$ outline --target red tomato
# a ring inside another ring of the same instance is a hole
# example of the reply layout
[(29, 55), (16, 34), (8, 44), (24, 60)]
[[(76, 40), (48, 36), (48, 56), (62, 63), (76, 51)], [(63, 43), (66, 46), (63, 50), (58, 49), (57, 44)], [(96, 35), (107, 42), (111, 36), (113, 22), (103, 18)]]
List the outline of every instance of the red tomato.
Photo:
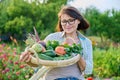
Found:
[(92, 77), (88, 77), (87, 80), (93, 80), (93, 78)]

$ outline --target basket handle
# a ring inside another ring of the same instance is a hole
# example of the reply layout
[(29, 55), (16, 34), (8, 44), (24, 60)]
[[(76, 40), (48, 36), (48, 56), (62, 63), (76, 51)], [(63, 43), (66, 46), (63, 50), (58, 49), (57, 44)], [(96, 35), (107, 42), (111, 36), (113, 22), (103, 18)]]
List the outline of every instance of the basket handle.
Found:
[[(36, 59), (33, 59), (32, 62), (39, 63), (39, 58), (37, 52), (34, 49), (30, 48), (30, 46), (29, 46), (25, 48), (25, 52), (29, 51), (35, 54), (34, 55), (35, 55)], [(36, 60), (37, 59), (37, 60)]]
[(33, 53), (34, 53), (35, 56), (37, 60), (37, 63), (39, 63), (39, 58), (37, 53), (34, 49), (30, 48), (27, 50)]
[(39, 80), (39, 78), (44, 77), (42, 76), (53, 68), (53, 67), (44, 66), (38, 70), (38, 72), (33, 75), (29, 80)]

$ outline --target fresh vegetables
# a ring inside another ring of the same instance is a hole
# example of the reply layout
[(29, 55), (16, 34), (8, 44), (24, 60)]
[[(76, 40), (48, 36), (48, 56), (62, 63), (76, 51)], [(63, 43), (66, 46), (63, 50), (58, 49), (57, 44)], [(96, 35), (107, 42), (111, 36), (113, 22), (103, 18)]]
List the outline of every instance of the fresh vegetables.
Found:
[(26, 41), (27, 45), (29, 45), (29, 51), (33, 52), (32, 53), (36, 52), (38, 57), (41, 59), (46, 60), (65, 60), (67, 59), (75, 56), (75, 54), (81, 54), (81, 51), (82, 49), (80, 44), (75, 44), (73, 39), (69, 37), (65, 39), (65, 41), (61, 44), (60, 45), (59, 41), (54, 41), (56, 40), (51, 41), (47, 41), (46, 43), (43, 41), (35, 42), (35, 40), (34, 35), (30, 35)]
[(47, 60), (53, 60), (53, 58), (45, 54), (40, 54), (38, 55), (40, 59)]
[(37, 43), (41, 44), (45, 49), (46, 47), (46, 43), (43, 41), (40, 41)]
[[(41, 52), (39, 53), (40, 55), (38, 55), (39, 57), (40, 58), (45, 60), (65, 60), (75, 56), (77, 54), (81, 54), (81, 51), (82, 49), (80, 44), (76, 44), (74, 43), (70, 45), (66, 43), (67, 44), (59, 44), (59, 42), (57, 41), (49, 41), (45, 44), (47, 44), (46, 47), (46, 51), (45, 52)], [(41, 58), (41, 54), (44, 54), (44, 56), (42, 56)], [(47, 59), (46, 59), (47, 57), (51, 57)]]
[(35, 44), (35, 39), (34, 41), (35, 37), (34, 38), (32, 34), (28, 34), (27, 36), (27, 40), (26, 38), (25, 42), (27, 46), (33, 46), (31, 45)]
[(65, 48), (62, 46), (57, 46), (55, 49), (56, 54), (58, 55), (62, 55), (66, 54)]
[(65, 60), (72, 58), (72, 56), (70, 56), (67, 54), (57, 57), (54, 57), (53, 59), (54, 61)]
[(56, 56), (56, 52), (53, 50), (47, 50), (44, 52), (41, 53), (51, 57), (55, 57)]
[(31, 48), (35, 50), (37, 52), (41, 52), (43, 47), (42, 46), (41, 44), (35, 43)]
[(54, 41), (47, 41), (46, 44), (46, 49), (52, 50), (56, 50), (54, 49), (59, 45), (60, 45), (58, 41), (52, 40)]

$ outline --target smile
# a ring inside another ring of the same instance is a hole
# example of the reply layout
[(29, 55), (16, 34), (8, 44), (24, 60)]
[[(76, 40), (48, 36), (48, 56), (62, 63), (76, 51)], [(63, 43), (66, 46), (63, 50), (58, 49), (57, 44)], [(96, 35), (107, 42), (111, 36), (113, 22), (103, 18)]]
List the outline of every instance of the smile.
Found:
[(65, 28), (67, 29), (71, 29), (73, 27), (67, 27), (69, 28)]

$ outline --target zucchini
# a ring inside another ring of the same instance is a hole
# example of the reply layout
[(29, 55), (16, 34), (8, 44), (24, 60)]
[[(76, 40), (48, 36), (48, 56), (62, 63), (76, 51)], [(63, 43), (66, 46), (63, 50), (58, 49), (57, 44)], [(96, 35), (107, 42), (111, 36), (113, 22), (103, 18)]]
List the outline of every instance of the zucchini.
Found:
[(51, 57), (55, 57), (56, 55), (55, 51), (51, 50), (47, 50), (41, 54), (44, 54)]
[(61, 60), (66, 60), (72, 58), (72, 56), (61, 56), (57, 57), (55, 57), (52, 59), (56, 61)]
[(64, 60), (66, 59), (62, 56), (58, 56), (60, 57), (54, 57), (53, 60), (56, 61), (60, 60)]
[(38, 55), (40, 59), (47, 60), (53, 60), (53, 58), (47, 55), (43, 54), (40, 54)]

